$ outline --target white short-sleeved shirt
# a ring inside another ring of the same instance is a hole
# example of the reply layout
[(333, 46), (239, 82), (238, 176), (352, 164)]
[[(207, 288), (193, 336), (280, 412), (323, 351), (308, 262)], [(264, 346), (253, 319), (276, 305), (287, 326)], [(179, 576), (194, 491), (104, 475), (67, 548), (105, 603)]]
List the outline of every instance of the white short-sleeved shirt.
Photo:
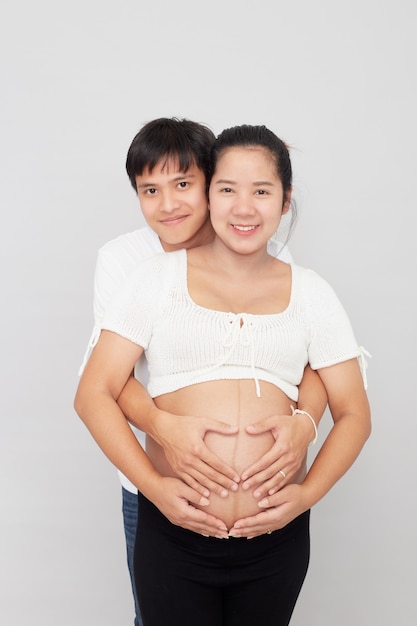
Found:
[[(153, 256), (164, 252), (159, 239), (155, 232), (147, 226), (132, 232), (124, 234), (108, 242), (99, 249), (96, 264), (94, 282), (94, 326), (83, 361), (79, 371), (80, 376), (99, 336), (103, 319), (109, 305), (127, 278), (140, 264)], [(270, 254), (288, 263), (292, 263), (292, 258), (286, 245), (273, 237), (268, 244), (268, 250)], [(146, 359), (142, 358), (135, 367), (135, 377), (147, 387), (149, 377)], [(119, 471), (119, 476), (123, 487), (136, 494), (137, 488)], [(133, 431), (141, 444), (144, 445), (144, 433), (132, 427)]]
[(281, 313), (256, 315), (243, 312), (231, 313), (204, 308), (193, 301), (188, 291), (187, 278), (187, 250), (153, 256), (131, 274), (103, 317), (102, 328), (115, 332), (144, 348), (150, 373), (148, 388), (150, 394), (155, 397), (195, 384), (220, 379), (253, 379), (257, 395), (261, 395), (259, 380), (274, 384), (296, 403), (298, 399), (298, 390), (307, 362), (314, 369), (324, 368), (360, 356), (360, 351), (345, 311), (330, 285), (314, 271), (291, 264), (291, 293), (288, 305)]

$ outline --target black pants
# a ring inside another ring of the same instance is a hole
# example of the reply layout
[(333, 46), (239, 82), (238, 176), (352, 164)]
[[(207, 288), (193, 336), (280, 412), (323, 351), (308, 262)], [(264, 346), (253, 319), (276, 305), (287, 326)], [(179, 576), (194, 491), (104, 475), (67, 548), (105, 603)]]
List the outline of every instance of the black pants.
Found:
[(309, 511), (301, 515), (281, 530), (249, 540), (242, 538), (217, 539), (205, 537), (171, 524), (152, 503), (140, 494), (138, 529), (134, 559), (137, 590), (144, 626), (271, 626), (288, 626), (291, 616), (308, 568), (310, 547), (309, 534)]

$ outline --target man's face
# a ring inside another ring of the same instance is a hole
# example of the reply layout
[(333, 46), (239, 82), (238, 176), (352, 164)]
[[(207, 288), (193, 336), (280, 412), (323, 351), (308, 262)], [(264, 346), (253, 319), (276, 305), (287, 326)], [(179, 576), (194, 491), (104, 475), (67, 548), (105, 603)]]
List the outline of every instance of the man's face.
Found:
[(194, 163), (185, 173), (178, 170), (178, 163), (174, 160), (160, 160), (151, 172), (146, 168), (141, 175), (136, 176), (137, 191), (140, 204), (144, 217), (148, 224), (157, 234), (165, 251), (170, 251), (182, 248), (188, 248), (205, 242), (207, 235), (212, 233), (211, 224), (209, 219), (205, 175)]

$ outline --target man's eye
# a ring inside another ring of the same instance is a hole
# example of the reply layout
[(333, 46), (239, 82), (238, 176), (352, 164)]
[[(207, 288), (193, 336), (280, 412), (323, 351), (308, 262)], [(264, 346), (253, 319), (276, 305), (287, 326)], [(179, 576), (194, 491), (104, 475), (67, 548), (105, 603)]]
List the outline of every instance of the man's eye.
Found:
[(146, 190), (146, 194), (149, 195), (154, 195), (156, 193), (156, 189), (154, 188), (149, 188)]
[(182, 181), (180, 182), (179, 182), (178, 186), (182, 189), (187, 188), (189, 184), (187, 181)]

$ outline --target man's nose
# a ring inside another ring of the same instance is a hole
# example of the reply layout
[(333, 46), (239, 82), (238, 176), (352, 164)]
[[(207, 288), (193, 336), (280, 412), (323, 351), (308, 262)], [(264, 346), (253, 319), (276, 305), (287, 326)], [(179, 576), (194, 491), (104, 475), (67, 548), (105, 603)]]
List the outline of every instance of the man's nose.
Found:
[(161, 208), (164, 212), (171, 213), (180, 207), (180, 202), (176, 193), (172, 191), (166, 191), (162, 194), (161, 203)]

